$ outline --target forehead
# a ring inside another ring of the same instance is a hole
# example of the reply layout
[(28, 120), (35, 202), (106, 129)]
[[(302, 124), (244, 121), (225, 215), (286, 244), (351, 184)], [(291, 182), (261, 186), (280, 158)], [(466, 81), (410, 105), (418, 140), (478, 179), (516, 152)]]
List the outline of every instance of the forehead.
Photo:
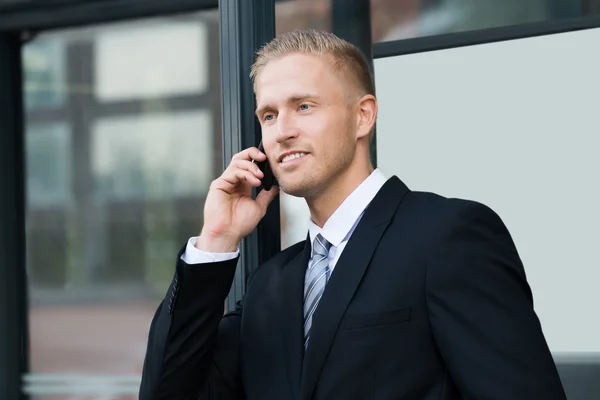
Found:
[(256, 82), (256, 94), (258, 103), (271, 102), (287, 99), (301, 93), (311, 92), (323, 97), (334, 97), (342, 94), (343, 86), (338, 74), (334, 72), (329, 57), (306, 54), (293, 53), (271, 61), (265, 66), (258, 76)]

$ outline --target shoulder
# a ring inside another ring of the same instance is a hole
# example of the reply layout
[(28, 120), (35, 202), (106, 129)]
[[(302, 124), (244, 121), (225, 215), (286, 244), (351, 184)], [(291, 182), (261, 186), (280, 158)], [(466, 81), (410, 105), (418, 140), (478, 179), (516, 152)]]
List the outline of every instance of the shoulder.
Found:
[(407, 199), (406, 215), (412, 214), (413, 222), (421, 228), (421, 245), (429, 266), (429, 275), (440, 273), (446, 278), (450, 279), (448, 273), (454, 277), (459, 274), (466, 274), (479, 277), (487, 271), (491, 277), (500, 270), (511, 270), (519, 276), (524, 276), (523, 267), (514, 241), (506, 225), (497, 212), (487, 205), (477, 201), (457, 198), (447, 198), (433, 193), (421, 192), (412, 192)]
[(398, 212), (407, 213), (414, 215), (423, 222), (428, 222), (437, 225), (452, 226), (466, 222), (475, 222), (479, 220), (496, 223), (501, 222), (499, 215), (489, 206), (479, 201), (460, 198), (452, 198), (429, 192), (411, 191), (405, 198), (401, 207), (399, 207)]
[(403, 230), (409, 227), (425, 243), (429, 246), (437, 246), (455, 238), (462, 233), (473, 233), (489, 237), (499, 235), (504, 237), (509, 236), (508, 229), (498, 213), (489, 206), (479, 201), (460, 198), (445, 197), (436, 193), (419, 191), (411, 191), (404, 198), (394, 217), (391, 230)]

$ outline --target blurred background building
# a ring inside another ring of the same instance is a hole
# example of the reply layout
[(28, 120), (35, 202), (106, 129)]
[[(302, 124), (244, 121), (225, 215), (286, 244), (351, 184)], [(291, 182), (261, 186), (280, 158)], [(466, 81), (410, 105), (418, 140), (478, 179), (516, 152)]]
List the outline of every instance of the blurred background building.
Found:
[[(150, 321), (172, 278), (175, 255), (189, 237), (197, 234), (202, 226), (203, 201), (211, 181), (221, 173), (223, 165), (220, 50), (230, 43), (220, 42), (218, 9), (26, 33), (22, 50), (22, 82), (25, 117), (26, 258), (29, 336), (28, 343), (29, 370), (23, 377), (23, 391), (35, 400), (129, 400), (136, 399)], [(589, 17), (600, 11), (600, 0), (371, 0), (369, 20), (373, 44), (469, 32), (474, 35), (491, 29)], [(276, 34), (307, 27), (333, 30), (333, 15), (346, 2), (330, 0), (292, 0), (275, 2)], [(307, 235), (307, 210), (303, 201), (281, 194), (281, 247), (286, 247)], [(20, 1), (0, 1), (0, 13), (13, 11)]]

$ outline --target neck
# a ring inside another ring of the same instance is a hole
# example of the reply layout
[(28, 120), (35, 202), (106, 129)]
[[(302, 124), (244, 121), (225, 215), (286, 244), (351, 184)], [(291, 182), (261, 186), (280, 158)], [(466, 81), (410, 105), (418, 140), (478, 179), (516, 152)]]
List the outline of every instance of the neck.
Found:
[(325, 190), (317, 196), (305, 199), (310, 211), (312, 221), (322, 228), (333, 213), (356, 188), (372, 173), (374, 169), (369, 160), (365, 162), (359, 163), (351, 166), (339, 176), (329, 183)]

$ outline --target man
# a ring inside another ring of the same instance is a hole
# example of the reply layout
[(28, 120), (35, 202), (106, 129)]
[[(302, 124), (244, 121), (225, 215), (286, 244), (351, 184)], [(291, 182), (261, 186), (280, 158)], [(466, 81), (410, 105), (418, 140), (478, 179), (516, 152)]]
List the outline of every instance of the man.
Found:
[[(259, 53), (252, 70), (265, 154), (252, 147), (236, 154), (223, 174), (211, 184), (204, 208), (204, 225), (198, 238), (192, 238), (178, 256), (174, 279), (152, 322), (140, 393), (140, 400), (179, 399), (299, 399), (467, 399), (550, 400), (566, 398), (532, 303), (532, 297), (518, 253), (503, 222), (492, 210), (478, 203), (409, 190), (399, 179), (372, 167), (369, 156), (369, 141), (378, 111), (372, 80), (365, 60), (355, 47), (331, 34), (308, 30), (291, 32), (270, 42)], [(283, 192), (305, 198), (311, 213), (311, 224), (307, 240), (283, 250), (259, 268), (249, 280), (245, 296), (235, 311), (223, 316), (223, 303), (230, 289), (239, 254), (238, 242), (255, 228), (279, 189), (263, 190), (252, 200), (251, 192), (263, 176), (253, 160), (264, 161), (267, 157)]]

